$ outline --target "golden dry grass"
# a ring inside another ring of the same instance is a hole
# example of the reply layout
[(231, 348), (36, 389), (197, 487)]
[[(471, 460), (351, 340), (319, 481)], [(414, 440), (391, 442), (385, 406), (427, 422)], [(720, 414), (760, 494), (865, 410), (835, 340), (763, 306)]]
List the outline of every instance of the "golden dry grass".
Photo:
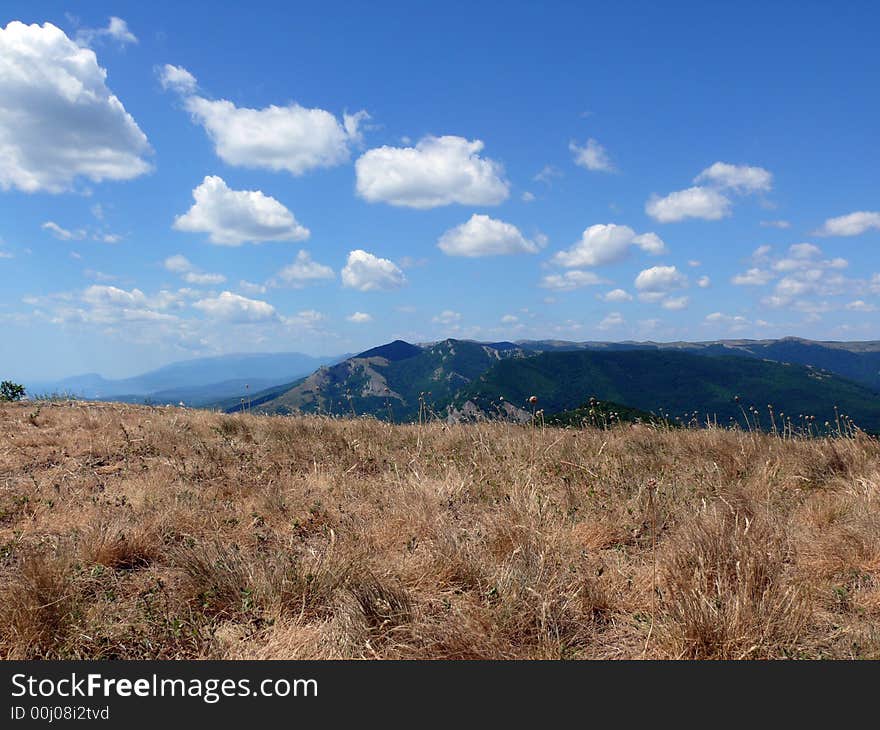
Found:
[(841, 658), (880, 658), (880, 447), (872, 438), (792, 440), (725, 430), (667, 430), (619, 427), (609, 431), (538, 429), (504, 424), (397, 426), (366, 420), (267, 417), (105, 404), (20, 404), (0, 406), (0, 656), (7, 658)]

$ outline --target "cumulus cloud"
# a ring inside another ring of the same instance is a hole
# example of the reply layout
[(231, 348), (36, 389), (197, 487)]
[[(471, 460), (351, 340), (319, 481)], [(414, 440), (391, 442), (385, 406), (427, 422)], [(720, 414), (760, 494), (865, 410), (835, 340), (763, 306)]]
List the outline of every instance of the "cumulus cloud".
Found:
[(540, 286), (544, 288), (566, 291), (584, 287), (610, 283), (608, 281), (598, 276), (595, 272), (579, 270), (575, 270), (566, 271), (562, 274), (553, 274), (545, 276), (541, 279)]
[(530, 203), (535, 201), (536, 197), (532, 192), (528, 191), (524, 191), (521, 196), (521, 200), (526, 203)]
[(253, 295), (265, 294), (269, 288), (265, 284), (261, 284), (244, 280), (240, 280), (238, 286), (239, 289), (246, 294)]
[(687, 304), (686, 298), (672, 299), (668, 298), (669, 293), (675, 290), (687, 287), (689, 279), (673, 265), (661, 265), (652, 267), (641, 271), (634, 280), (635, 287), (639, 292), (640, 299), (644, 301), (661, 303), (665, 307), (673, 309), (682, 308)]
[(439, 324), (447, 326), (454, 325), (460, 322), (462, 318), (461, 313), (451, 310), (444, 310), (439, 314), (431, 318), (433, 323)]
[(689, 218), (695, 218), (707, 220), (718, 220), (730, 215), (731, 201), (726, 196), (714, 189), (700, 186), (695, 186), (687, 189), (671, 193), (665, 197), (653, 196), (649, 199), (645, 209), (648, 215), (661, 223), (676, 222)]
[(152, 152), (147, 137), (106, 84), (106, 71), (99, 66), (94, 51), (79, 46), (51, 23), (28, 25), (12, 20), (0, 34), (0, 189), (16, 188), (26, 192), (44, 191), (56, 193), (71, 189), (78, 177), (97, 182), (107, 180), (126, 180), (145, 174), (152, 166), (143, 158)]
[(208, 273), (202, 272), (180, 253), (166, 258), (163, 263), (165, 269), (171, 272), (179, 275), (188, 283), (199, 285), (215, 285), (223, 283), (227, 280), (223, 274)]
[(279, 318), (275, 309), (271, 304), (261, 300), (250, 299), (228, 291), (223, 291), (219, 296), (202, 299), (195, 302), (192, 306), (201, 311), (210, 318), (232, 323), (252, 323), (273, 320)]
[(77, 31), (76, 38), (77, 42), (83, 45), (91, 45), (97, 40), (105, 38), (109, 38), (122, 45), (138, 43), (138, 39), (129, 29), (126, 21), (118, 17), (110, 16), (107, 27), (101, 28), (84, 28)]
[(158, 69), (158, 76), (163, 89), (173, 91), (180, 94), (186, 95), (194, 93), (197, 87), (197, 80), (188, 70), (182, 67), (169, 64), (165, 64)]
[(573, 155), (575, 164), (591, 171), (610, 172), (614, 172), (615, 168), (608, 155), (606, 150), (596, 139), (590, 138), (584, 146), (580, 146), (574, 141), (570, 141), (569, 148)]
[(750, 193), (768, 191), (772, 188), (772, 174), (767, 170), (761, 167), (742, 165), (737, 165), (721, 162), (717, 162), (704, 170), (694, 179), (694, 183), (704, 183), (711, 184), (724, 189), (730, 189), (742, 193)]
[(598, 266), (621, 260), (629, 251), (631, 246), (635, 245), (652, 254), (663, 253), (666, 249), (664, 242), (654, 232), (638, 235), (628, 226), (613, 224), (596, 224), (585, 229), (580, 240), (569, 249), (556, 253), (552, 260), (555, 264), (567, 267)]
[(142, 291), (136, 288), (131, 290), (124, 290), (113, 286), (93, 285), (85, 290), (82, 297), (85, 302), (95, 305), (122, 305), (132, 307), (139, 306), (143, 306), (147, 304), (147, 297)]
[(697, 286), (701, 288), (708, 288), (711, 284), (711, 280), (709, 276), (704, 275), (697, 280)]
[(185, 273), (193, 269), (193, 266), (189, 260), (184, 256), (180, 254), (176, 254), (166, 258), (163, 263), (165, 269), (174, 273)]
[[(318, 327), (325, 315), (310, 309), (288, 316), (279, 315), (269, 303), (224, 292), (218, 295), (193, 288), (161, 290), (151, 296), (138, 289), (127, 290), (119, 287), (94, 285), (79, 294), (61, 292), (45, 296), (26, 298), (35, 308), (30, 317), (61, 326), (92, 327), (103, 337), (119, 338), (128, 342), (205, 354), (228, 351), (231, 341), (236, 348), (265, 346), (265, 342), (301, 333), (327, 336)], [(230, 325), (236, 326), (236, 336), (230, 341), (229, 330)]]
[(337, 166), (349, 160), (351, 144), (360, 140), (359, 123), (368, 116), (364, 111), (354, 115), (344, 115), (342, 123), (330, 112), (317, 108), (306, 108), (294, 103), (283, 107), (273, 105), (263, 109), (238, 108), (229, 100), (210, 100), (192, 95), (185, 102), (186, 108), (205, 129), (214, 144), (217, 155), (229, 165), (283, 171), (299, 176), (313, 169)]
[(632, 301), (633, 298), (631, 294), (620, 288), (616, 288), (607, 292), (603, 295), (601, 295), (601, 299), (607, 302), (612, 302), (616, 303), (623, 302)]
[(537, 243), (524, 237), (517, 227), (509, 223), (475, 213), (467, 222), (446, 231), (439, 239), (438, 246), (445, 254), (452, 256), (475, 257), (525, 253), (536, 253), (541, 249)]
[(745, 272), (735, 275), (731, 280), (733, 284), (744, 286), (764, 286), (775, 278), (773, 272), (757, 267), (752, 267)]
[(350, 160), (352, 147), (362, 141), (360, 126), (370, 116), (364, 111), (343, 115), (341, 121), (333, 113), (319, 108), (308, 108), (294, 102), (284, 106), (271, 105), (261, 109), (241, 107), (226, 99), (212, 100), (196, 94), (196, 79), (186, 68), (165, 64), (158, 72), (163, 87), (182, 95), (184, 106), (195, 122), (203, 126), (214, 145), (216, 154), (226, 163), (235, 166), (283, 171), (299, 176), (315, 169), (333, 167)]
[(870, 230), (880, 230), (880, 212), (859, 211), (841, 216), (827, 219), (821, 228), (816, 231), (814, 235), (829, 236), (853, 236), (860, 235)]
[(709, 325), (723, 326), (732, 331), (740, 331), (746, 328), (750, 323), (748, 319), (741, 315), (731, 315), (720, 312), (713, 312), (705, 317), (705, 323)]
[(368, 202), (382, 202), (397, 206), (425, 209), (452, 204), (475, 205), (495, 205), (505, 200), (509, 194), (509, 184), (503, 177), (503, 168), (498, 162), (479, 156), (485, 144), (479, 140), (468, 140), (462, 137), (449, 135), (440, 137), (426, 136), (413, 147), (398, 148), (387, 146), (368, 150), (355, 162), (357, 194)]
[(744, 195), (768, 191), (772, 189), (772, 174), (764, 168), (759, 167), (716, 162), (694, 178), (695, 186), (671, 193), (663, 197), (656, 195), (651, 196), (645, 206), (646, 213), (659, 222), (675, 222), (691, 218), (710, 220), (719, 220), (730, 215), (732, 202), (725, 192)]
[(363, 324), (371, 322), (373, 318), (370, 314), (358, 311), (357, 311), (352, 314), (346, 318), (350, 322), (357, 324)]
[(632, 243), (639, 247), (643, 250), (652, 255), (660, 255), (668, 251), (664, 242), (656, 233), (649, 232), (644, 234), (638, 235), (632, 239)]
[(389, 290), (401, 287), (407, 282), (402, 270), (390, 260), (378, 257), (361, 249), (350, 251), (346, 264), (341, 273), (343, 286), (364, 291)]
[(772, 293), (761, 300), (763, 304), (773, 307), (790, 307), (803, 311), (815, 312), (827, 310), (831, 305), (817, 300), (817, 297), (839, 296), (868, 288), (866, 282), (848, 278), (841, 273), (850, 263), (841, 257), (825, 258), (821, 249), (814, 244), (805, 242), (791, 245), (784, 256), (774, 256), (769, 246), (762, 246), (754, 252), (751, 260), (759, 265), (731, 278), (733, 284), (748, 286), (763, 286), (775, 282)]
[(286, 285), (295, 288), (301, 288), (316, 282), (335, 278), (335, 273), (332, 268), (314, 261), (308, 251), (300, 249), (294, 262), (281, 269), (271, 283), (276, 286)]
[(302, 241), (309, 237), (310, 231), (298, 223), (291, 211), (274, 198), (266, 195), (261, 191), (239, 191), (230, 189), (222, 178), (215, 176), (206, 176), (201, 184), (193, 190), (194, 204), (187, 213), (176, 217), (173, 227), (179, 231), (207, 233), (211, 242), (218, 245), (237, 246), (247, 242), (259, 243), (265, 241)]
[(600, 330), (605, 330), (619, 327), (625, 324), (625, 319), (621, 313), (617, 312), (611, 312), (599, 322), (598, 326)]
[(666, 298), (661, 301), (661, 306), (666, 309), (676, 311), (685, 309), (689, 303), (689, 297), (685, 296), (681, 296), (679, 297), (670, 297)]

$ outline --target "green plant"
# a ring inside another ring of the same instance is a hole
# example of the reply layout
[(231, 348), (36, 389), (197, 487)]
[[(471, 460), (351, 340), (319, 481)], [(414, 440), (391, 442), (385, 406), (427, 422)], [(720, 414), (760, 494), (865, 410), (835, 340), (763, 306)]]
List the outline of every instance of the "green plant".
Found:
[(22, 400), (25, 394), (25, 386), (7, 380), (0, 383), (0, 401), (12, 402)]

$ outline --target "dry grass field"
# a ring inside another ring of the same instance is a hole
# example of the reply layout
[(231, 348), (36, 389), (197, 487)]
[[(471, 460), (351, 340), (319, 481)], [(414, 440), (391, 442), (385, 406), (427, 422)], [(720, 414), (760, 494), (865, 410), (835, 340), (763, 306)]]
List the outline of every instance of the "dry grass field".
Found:
[(365, 419), (283, 418), (104, 404), (23, 403), (0, 405), (0, 656), (7, 658), (349, 658), (488, 659), (689, 658), (880, 658), (880, 444), (871, 438), (798, 440), (722, 430), (671, 430), (623, 426), (610, 430), (536, 429), (505, 424), (396, 426)]

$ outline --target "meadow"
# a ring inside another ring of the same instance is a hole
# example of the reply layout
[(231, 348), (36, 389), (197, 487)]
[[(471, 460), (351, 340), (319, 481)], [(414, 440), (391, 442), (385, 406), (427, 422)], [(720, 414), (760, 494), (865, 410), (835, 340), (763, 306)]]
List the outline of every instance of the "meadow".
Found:
[(367, 418), (261, 416), (118, 404), (21, 402), (0, 405), (0, 658), (160, 659), (280, 659), (767, 659), (880, 658), (880, 441), (858, 432), (846, 437), (790, 437), (738, 430), (621, 424), (608, 429), (541, 427), (500, 423), (395, 425)]

